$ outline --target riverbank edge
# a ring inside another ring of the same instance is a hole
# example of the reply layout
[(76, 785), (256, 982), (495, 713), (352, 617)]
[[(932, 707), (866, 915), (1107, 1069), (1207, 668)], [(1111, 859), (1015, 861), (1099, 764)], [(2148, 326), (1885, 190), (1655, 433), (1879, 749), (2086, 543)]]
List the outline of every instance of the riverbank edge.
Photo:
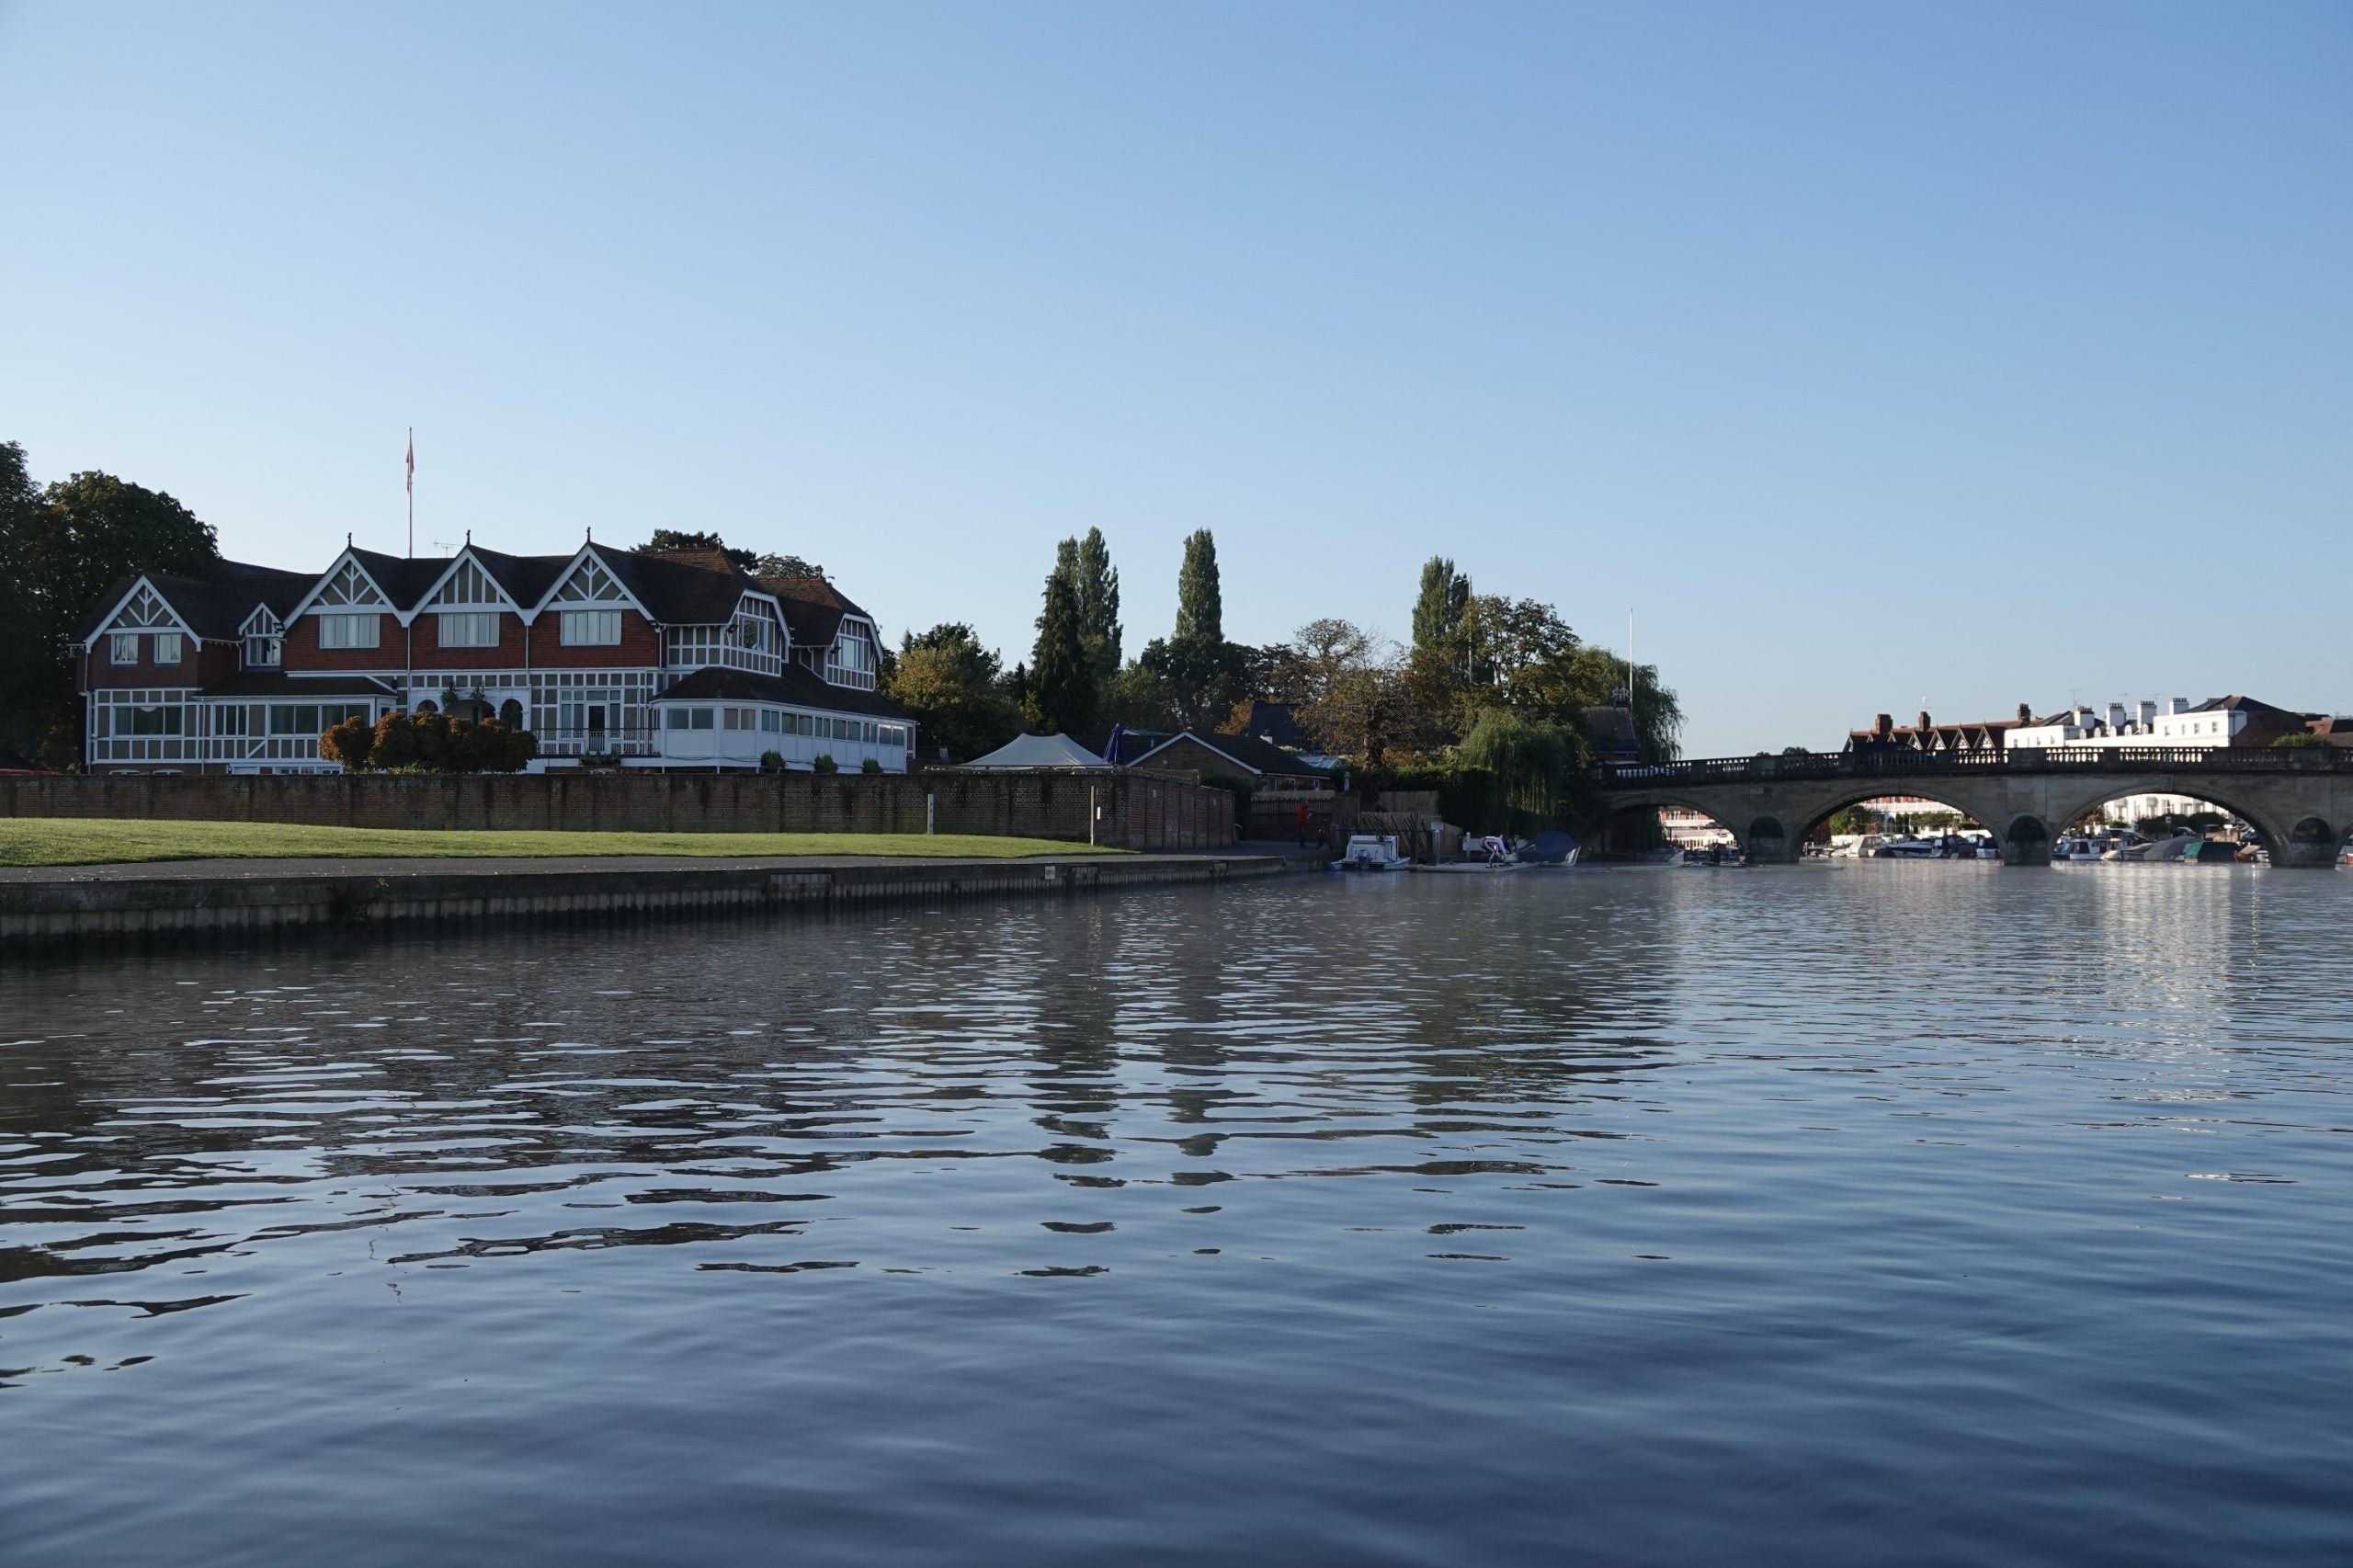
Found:
[(230, 861), (215, 871), (193, 871), (183, 862), (164, 875), (153, 863), (56, 868), (54, 876), (20, 875), (0, 882), (0, 952), (31, 951), (83, 942), (176, 940), (324, 929), (355, 932), (421, 925), (495, 921), (541, 923), (591, 918), (706, 915), (1006, 896), (1066, 896), (1133, 888), (1200, 884), (1272, 876), (1318, 864), (1293, 855), (1202, 853), (992, 858), (877, 860), (788, 858), (718, 864), (689, 860), (655, 866), (503, 861), (460, 869), (443, 863), (417, 869), (324, 863), (316, 869), (238, 872)]

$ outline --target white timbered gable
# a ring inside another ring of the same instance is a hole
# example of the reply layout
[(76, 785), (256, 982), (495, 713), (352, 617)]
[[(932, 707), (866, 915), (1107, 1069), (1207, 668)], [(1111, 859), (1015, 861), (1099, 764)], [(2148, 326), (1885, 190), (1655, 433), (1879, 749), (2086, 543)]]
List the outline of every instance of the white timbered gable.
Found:
[(635, 606), (635, 601), (604, 563), (593, 554), (585, 554), (558, 585), (549, 602), (558, 606), (590, 607)]
[(389, 600), (356, 562), (346, 560), (314, 589), (305, 608), (373, 608), (389, 610), (392, 607)]
[(467, 556), (460, 556), (427, 599), (425, 608), (436, 609), (511, 609), (517, 607), (478, 562)]
[(190, 630), (154, 589), (142, 579), (102, 629), (107, 631)]

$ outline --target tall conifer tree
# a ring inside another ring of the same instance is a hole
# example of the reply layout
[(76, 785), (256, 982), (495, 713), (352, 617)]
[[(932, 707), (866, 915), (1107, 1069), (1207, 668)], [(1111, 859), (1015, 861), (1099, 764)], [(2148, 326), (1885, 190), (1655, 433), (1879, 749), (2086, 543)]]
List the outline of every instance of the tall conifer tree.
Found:
[(1212, 534), (1206, 528), (1198, 530), (1186, 539), (1179, 577), (1177, 610), (1173, 642), (1203, 649), (1222, 647), (1223, 640), (1219, 570)]
[(1413, 610), (1412, 635), (1416, 652), (1438, 652), (1450, 655), (1457, 653), (1462, 620), (1471, 597), (1472, 585), (1467, 575), (1460, 574), (1449, 558), (1435, 555), (1423, 566), (1418, 595)]
[(1054, 569), (1046, 581), (1043, 609), (1038, 622), (1039, 636), (1029, 677), (1030, 692), (1038, 718), (1049, 733), (1074, 733), (1092, 725), (1097, 706), (1097, 682), (1086, 639), (1075, 577), (1076, 545), (1074, 540), (1064, 540)]
[(1119, 671), (1122, 662), (1122, 628), (1120, 619), (1120, 586), (1118, 572), (1110, 563), (1107, 543), (1099, 528), (1091, 528), (1076, 546), (1074, 580), (1082, 625), (1097, 680), (1108, 680)]

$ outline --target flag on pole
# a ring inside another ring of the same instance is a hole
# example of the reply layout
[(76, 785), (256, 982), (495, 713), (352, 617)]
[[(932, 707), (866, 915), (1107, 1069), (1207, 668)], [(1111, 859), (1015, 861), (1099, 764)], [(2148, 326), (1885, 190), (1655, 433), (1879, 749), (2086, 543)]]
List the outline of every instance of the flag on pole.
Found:
[(407, 493), (413, 496), (415, 462), (414, 449), (414, 435), (412, 426), (409, 432), (405, 462)]

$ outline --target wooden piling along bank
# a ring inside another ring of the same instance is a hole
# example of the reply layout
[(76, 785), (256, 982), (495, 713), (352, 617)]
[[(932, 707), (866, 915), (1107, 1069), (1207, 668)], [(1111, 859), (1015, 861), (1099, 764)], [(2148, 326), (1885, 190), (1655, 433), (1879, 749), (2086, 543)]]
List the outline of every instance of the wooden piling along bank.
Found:
[(117, 939), (171, 938), (315, 928), (358, 931), (405, 925), (498, 920), (542, 922), (608, 917), (718, 915), (1010, 896), (1064, 896), (1115, 889), (1216, 882), (1279, 874), (1294, 862), (1270, 856), (1143, 855), (974, 860), (695, 862), (616, 867), (578, 859), (541, 868), (509, 861), (474, 869), (415, 870), (322, 862), (318, 869), (239, 875), (233, 861), (182, 865), (167, 872), (153, 868), (68, 869), (0, 881), (0, 953)]

